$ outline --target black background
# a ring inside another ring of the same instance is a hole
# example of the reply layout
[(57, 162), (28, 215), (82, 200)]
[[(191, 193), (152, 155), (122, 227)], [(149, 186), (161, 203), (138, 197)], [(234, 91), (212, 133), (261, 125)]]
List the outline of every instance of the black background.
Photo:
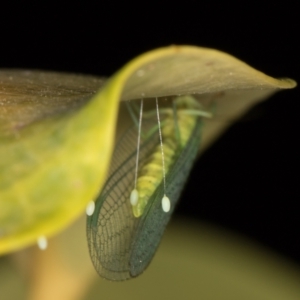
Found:
[[(135, 56), (151, 49), (172, 44), (190, 44), (214, 48), (230, 53), (258, 69), (274, 77), (290, 77), (300, 82), (299, 53), (299, 21), (297, 1), (261, 1), (256, 4), (252, 1), (239, 1), (235, 2), (221, 1), (142, 1), (138, 3), (125, 1), (98, 1), (86, 2), (40, 2), (17, 1), (1, 4), (0, 33), (0, 68), (19, 68), (42, 69), (86, 73), (109, 76)], [(177, 214), (185, 214), (213, 224), (221, 226), (252, 238), (258, 242), (300, 263), (299, 224), (299, 174), (299, 147), (298, 143), (299, 129), (299, 89), (279, 93), (252, 111), (238, 123), (232, 126), (228, 132), (204, 154), (197, 163), (178, 207)]]

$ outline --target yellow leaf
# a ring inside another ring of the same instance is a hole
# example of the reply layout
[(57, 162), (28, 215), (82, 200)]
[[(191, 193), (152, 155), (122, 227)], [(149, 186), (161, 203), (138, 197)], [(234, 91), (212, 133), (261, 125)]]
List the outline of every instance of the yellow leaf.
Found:
[(155, 50), (140, 56), (127, 64), (106, 82), (96, 77), (34, 71), (18, 71), (6, 70), (0, 71), (0, 254), (16, 250), (36, 242), (40, 236), (52, 236), (67, 226), (83, 212), (88, 202), (96, 197), (105, 179), (112, 151), (118, 109), (120, 100), (160, 97), (184, 94), (196, 94), (199, 101), (206, 101), (214, 96), (222, 122), (215, 122), (204, 138), (204, 142), (209, 143), (223, 127), (256, 102), (265, 98), (280, 89), (293, 88), (296, 84), (291, 79), (277, 80), (257, 71), (231, 56), (216, 50), (187, 46), (172, 46)]

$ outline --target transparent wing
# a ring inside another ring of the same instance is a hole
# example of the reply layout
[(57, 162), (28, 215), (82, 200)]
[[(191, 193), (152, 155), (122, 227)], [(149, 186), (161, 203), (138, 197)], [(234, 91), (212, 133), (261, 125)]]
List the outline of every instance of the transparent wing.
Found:
[[(112, 165), (109, 177), (103, 189), (101, 194), (96, 201), (95, 211), (92, 216), (87, 218), (87, 237), (91, 258), (96, 269), (100, 276), (112, 280), (124, 280), (130, 278), (129, 262), (136, 230), (141, 219), (133, 217), (132, 208), (129, 200), (129, 196), (133, 188), (135, 171), (137, 134), (137, 130), (134, 126), (126, 133), (118, 143), (112, 159)], [(139, 166), (143, 166), (145, 159), (158, 143), (158, 138), (152, 138), (144, 142), (140, 149), (140, 161)]]
[[(134, 217), (129, 199), (132, 190), (134, 186), (134, 176), (136, 153), (137, 130), (134, 128), (127, 132), (117, 146), (113, 157), (112, 170), (101, 195), (96, 201), (96, 208), (94, 214), (87, 218), (87, 236), (90, 254), (94, 265), (100, 276), (110, 280), (125, 280), (140, 275), (150, 263), (157, 249), (163, 233), (172, 213), (191, 168), (199, 147), (201, 126), (200, 119), (186, 146), (178, 155), (175, 162), (166, 175), (166, 192), (171, 202), (171, 211), (165, 214), (161, 207), (161, 200), (165, 191), (162, 182), (158, 187), (149, 200), (143, 215), (138, 218)], [(145, 164), (147, 158), (159, 142), (158, 136), (154, 135), (141, 144), (139, 169)], [(147, 122), (147, 127), (152, 128), (157, 122)]]

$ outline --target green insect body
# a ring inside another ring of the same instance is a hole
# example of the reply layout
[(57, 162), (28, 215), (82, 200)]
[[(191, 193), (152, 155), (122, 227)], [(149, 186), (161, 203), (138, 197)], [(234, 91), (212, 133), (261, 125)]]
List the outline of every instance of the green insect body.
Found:
[[(164, 158), (164, 162), (165, 173), (168, 173), (169, 168), (174, 162), (178, 153), (186, 144), (190, 137), (192, 130), (194, 127), (197, 120), (197, 116), (191, 115), (185, 113), (186, 109), (195, 109), (200, 107), (193, 97), (186, 96), (176, 99), (177, 119), (176, 124), (174, 121), (173, 110), (170, 108), (168, 114), (164, 120), (164, 125), (162, 128), (162, 135)], [(139, 194), (137, 204), (133, 206), (133, 213), (135, 217), (141, 217), (150, 197), (163, 179), (163, 175), (162, 154), (160, 145), (158, 145), (146, 160), (147, 162), (140, 171), (138, 176), (136, 188)], [(175, 134), (177, 125), (180, 133), (180, 140), (178, 140)]]
[[(95, 268), (101, 277), (111, 280), (117, 281), (129, 279), (137, 276), (145, 270), (151, 261), (158, 247), (166, 226), (170, 219), (197, 154), (200, 145), (202, 122), (201, 108), (194, 98), (187, 96), (174, 99), (174, 108), (161, 109), (161, 130), (164, 158), (164, 171), (162, 164), (161, 142), (158, 136), (158, 131), (152, 131), (158, 123), (157, 118), (145, 117), (142, 125), (143, 131), (153, 132), (146, 139), (141, 140), (138, 158), (138, 173), (136, 173), (137, 143), (137, 130), (135, 126), (126, 132), (118, 143), (115, 150), (108, 179), (101, 193), (95, 202), (95, 208), (92, 214), (87, 216), (87, 236), (90, 255)], [(133, 206), (130, 199), (136, 176), (137, 180), (136, 187), (139, 195), (137, 204)], [(170, 202), (170, 209), (165, 211), (162, 204), (165, 194)], [(195, 114), (190, 114), (189, 111), (200, 112)]]

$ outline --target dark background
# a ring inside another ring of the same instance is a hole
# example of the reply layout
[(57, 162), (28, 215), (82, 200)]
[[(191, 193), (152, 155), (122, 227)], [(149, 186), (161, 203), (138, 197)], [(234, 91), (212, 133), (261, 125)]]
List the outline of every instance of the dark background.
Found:
[[(135, 4), (127, 1), (98, 1), (76, 3), (70, 2), (60, 3), (40, 1), (33, 4), (27, 1), (17, 1), (1, 4), (0, 33), (0, 68), (19, 68), (42, 69), (86, 73), (109, 76), (125, 63), (137, 55), (154, 48), (174, 44), (190, 44), (214, 48), (230, 53), (258, 69), (274, 77), (290, 77), (300, 82), (299, 53), (299, 19), (297, 1), (261, 1), (257, 4), (244, 1), (231, 2), (225, 1), (164, 1), (157, 2), (141, 1)], [(176, 214), (184, 214), (223, 227), (252, 238), (258, 242), (300, 263), (299, 223), (299, 155), (298, 137), (299, 133), (299, 89), (278, 93), (270, 100), (258, 106), (238, 123), (232, 126), (228, 132), (204, 154), (196, 164)]]

